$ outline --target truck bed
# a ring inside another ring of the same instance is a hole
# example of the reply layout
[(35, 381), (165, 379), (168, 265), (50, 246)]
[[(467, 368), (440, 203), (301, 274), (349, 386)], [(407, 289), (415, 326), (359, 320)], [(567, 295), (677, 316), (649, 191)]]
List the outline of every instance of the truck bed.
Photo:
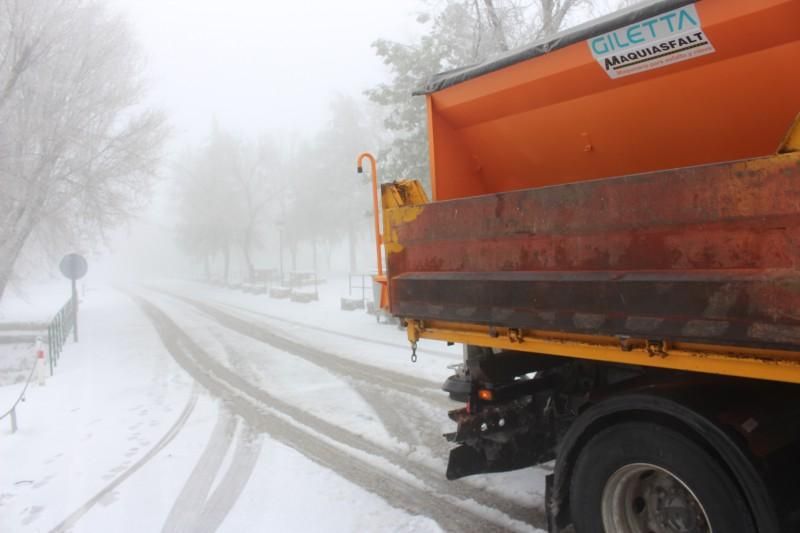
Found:
[(387, 210), (386, 239), (391, 313), (406, 318), (571, 333), (793, 350), (800, 350), (800, 248), (800, 153), (473, 197)]

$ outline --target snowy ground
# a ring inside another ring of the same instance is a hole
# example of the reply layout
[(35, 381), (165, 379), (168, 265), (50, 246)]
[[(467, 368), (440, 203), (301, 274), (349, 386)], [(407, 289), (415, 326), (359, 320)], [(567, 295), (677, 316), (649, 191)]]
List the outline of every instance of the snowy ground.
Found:
[[(0, 322), (47, 322), (71, 296), (71, 283), (65, 279), (58, 279), (36, 284), (22, 285), (13, 282), (9, 284), (0, 303)], [(83, 284), (79, 282), (80, 292), (89, 291), (88, 287), (84, 289)]]
[[(337, 279), (322, 286), (320, 302), (301, 304), (188, 282), (165, 282), (116, 290), (96, 290), (84, 298), (80, 344), (68, 343), (56, 373), (44, 387), (32, 386), (18, 411), (20, 430), (12, 435), (7, 418), (0, 422), (0, 531), (345, 531), (536, 531), (531, 524), (543, 526), (541, 506), (545, 470), (531, 469), (447, 483), (443, 476), (448, 446), (440, 434), (453, 428), (445, 413), (454, 406), (438, 388), (450, 365), (460, 359), (460, 350), (433, 343), (421, 346), (419, 363), (412, 364), (405, 334), (395, 327), (380, 324), (362, 311), (340, 312), (339, 297), (347, 294), (347, 283)], [(0, 414), (19, 393), (21, 383), (0, 387)]]
[[(33, 361), (34, 341), (38, 336), (45, 337), (48, 323), (64, 304), (69, 300), (71, 293), (70, 281), (59, 279), (22, 286), (13, 282), (9, 284), (0, 303), (0, 387), (11, 384), (23, 382), (29, 374)], [(0, 402), (0, 410), (4, 408)]]

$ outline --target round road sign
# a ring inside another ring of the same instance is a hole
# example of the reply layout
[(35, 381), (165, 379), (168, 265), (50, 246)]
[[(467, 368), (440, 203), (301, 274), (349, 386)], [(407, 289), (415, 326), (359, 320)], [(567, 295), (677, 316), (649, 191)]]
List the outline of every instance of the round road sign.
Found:
[(82, 256), (74, 252), (63, 257), (59, 266), (60, 270), (65, 277), (74, 281), (80, 279), (87, 273), (88, 267), (86, 259)]

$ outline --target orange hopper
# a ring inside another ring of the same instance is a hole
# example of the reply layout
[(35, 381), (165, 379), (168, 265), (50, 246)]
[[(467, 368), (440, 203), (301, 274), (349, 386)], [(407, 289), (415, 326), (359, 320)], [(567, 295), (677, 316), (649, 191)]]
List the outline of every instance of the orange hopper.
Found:
[(800, 0), (686, 0), (654, 2), (577, 28), (550, 40), (483, 64), (442, 74), (431, 80), (421, 92), (427, 94), (434, 200), (440, 200), (762, 156), (774, 153), (800, 108)]

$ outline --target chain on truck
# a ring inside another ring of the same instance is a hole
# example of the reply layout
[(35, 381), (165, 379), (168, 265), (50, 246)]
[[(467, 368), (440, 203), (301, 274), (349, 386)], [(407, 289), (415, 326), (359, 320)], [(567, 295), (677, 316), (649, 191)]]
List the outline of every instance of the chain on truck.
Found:
[(412, 348), (422, 339), (464, 344), (464, 363), (443, 387), (462, 406), (448, 413), (455, 422), (447, 478), (517, 469), (555, 460), (554, 472), (547, 477), (545, 505), (550, 533), (572, 526), (577, 533), (792, 532), (800, 529), (800, 198), (800, 0), (670, 0), (644, 3), (491, 60), (435, 76), (418, 91), (427, 101), (432, 201), (418, 180), (378, 184), (374, 158), (364, 153), (372, 167), (380, 306), (404, 321)]

